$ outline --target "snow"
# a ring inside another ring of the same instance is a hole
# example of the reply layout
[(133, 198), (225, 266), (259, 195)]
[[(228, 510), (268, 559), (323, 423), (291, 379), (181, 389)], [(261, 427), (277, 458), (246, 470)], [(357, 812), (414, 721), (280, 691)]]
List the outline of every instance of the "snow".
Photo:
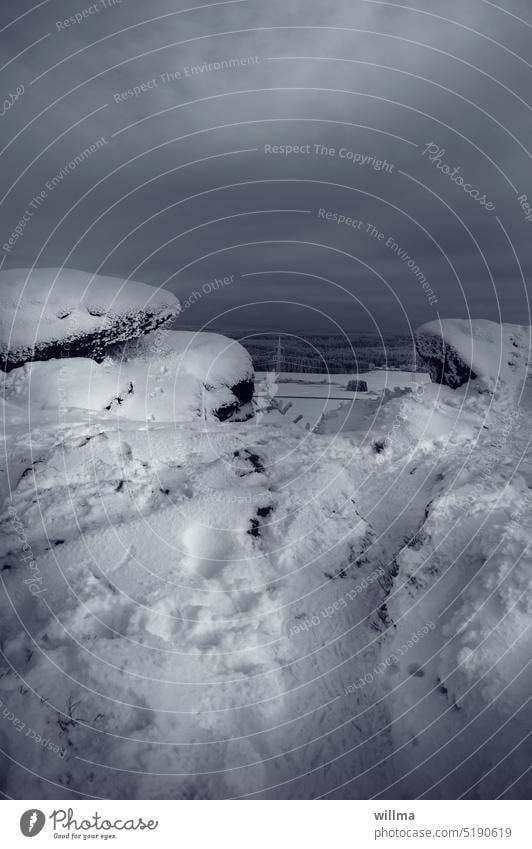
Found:
[[(289, 433), (270, 425), (220, 425), (205, 435), (191, 427), (143, 432), (125, 422), (118, 435), (113, 428), (71, 424), (62, 442), (18, 484), (13, 503), (38, 563), (39, 573), (24, 572), (34, 579), (35, 596), (14, 567), (3, 574), (8, 594), (33, 636), (20, 635), (20, 624), (9, 605), (5, 609), (6, 654), (12, 664), (23, 664), (26, 686), (42, 694), (46, 706), (19, 691), (8, 674), (7, 691), (13, 709), (67, 751), (63, 760), (24, 750), (24, 741), (9, 741), (9, 751), (38, 760), (37, 770), (56, 782), (45, 789), (51, 796), (69, 793), (63, 782), (68, 773), (70, 788), (84, 787), (95, 768), (86, 761), (98, 761), (98, 796), (185, 797), (247, 794), (270, 783), (287, 782), (299, 771), (299, 751), (308, 741), (305, 724), (290, 719), (320, 708), (320, 690), (310, 684), (317, 674), (330, 676), (331, 695), (341, 692), (341, 619), (335, 621), (336, 640), (320, 654), (320, 628), (311, 637), (315, 651), (294, 627), (313, 611), (334, 603), (339, 591), (352, 590), (372, 567), (362, 562), (343, 588), (323, 573), (355, 561), (368, 543), (368, 528), (350, 499), (350, 476), (330, 456), (316, 463), (311, 445), (305, 453), (310, 468), (301, 470), (300, 430)], [(38, 791), (38, 780), (10, 769), (9, 785), (13, 793)], [(352, 604), (353, 629), (363, 642), (368, 632)], [(57, 716), (68, 722), (69, 698), (78, 707), (73, 722), (62, 732)], [(34, 639), (44, 649), (25, 666), (26, 649)], [(329, 749), (339, 755), (349, 742), (348, 728)], [(10, 552), (16, 551), (17, 533), (13, 526), (5, 537)], [(301, 777), (299, 793), (309, 792), (309, 780)], [(65, 523), (64, 506), (70, 498), (72, 516)], [(378, 594), (379, 584), (371, 581), (372, 592)]]
[[(392, 792), (400, 796), (406, 785), (409, 793), (447, 798), (470, 792), (474, 797), (493, 798), (512, 782), (531, 755), (526, 740), (526, 706), (532, 682), (530, 671), (530, 616), (532, 612), (531, 572), (530, 461), (514, 475), (515, 456), (508, 462), (509, 445), (488, 445), (476, 450), (459, 470), (456, 456), (448, 458), (440, 473), (444, 479), (455, 477), (452, 487), (441, 482), (422, 528), (397, 559), (401, 581), (388, 606), (397, 627), (389, 652), (395, 655), (410, 633), (427, 621), (435, 623), (434, 630), (401, 658), (399, 675), (391, 698), (398, 720), (394, 728), (397, 741), (412, 740), (414, 746), (406, 747), (401, 760), (408, 779), (394, 783)], [(443, 754), (445, 767), (434, 782), (434, 765)], [(529, 411), (514, 422), (517, 430), (526, 425)], [(514, 745), (512, 761), (504, 761)], [(415, 678), (408, 674), (415, 667)]]
[(175, 369), (178, 374), (182, 372), (208, 385), (216, 385), (223, 383), (228, 386), (232, 386), (245, 379), (253, 379), (254, 371), (250, 355), (240, 343), (222, 335), (208, 332), (176, 331), (163, 329), (149, 334), (126, 345), (125, 349), (114, 355), (113, 360), (128, 364), (143, 361), (156, 370), (159, 365)]
[(33, 348), (39, 349), (51, 344), (74, 342), (91, 334), (110, 335), (110, 341), (116, 341), (138, 335), (176, 317), (179, 311), (179, 302), (173, 294), (161, 288), (157, 289), (141, 282), (93, 274), (68, 268), (40, 268), (36, 269), (14, 269), (0, 272), (0, 348), (3, 360), (7, 356), (19, 363), (33, 358)]
[[(175, 426), (176, 404), (150, 398), (164, 365), (163, 387), (180, 386), (182, 369), (196, 386), (210, 375), (217, 390), (249, 373), (249, 360), (231, 341), (160, 333), (113, 353), (103, 364), (69, 360), (66, 398), (54, 385), (67, 361), (30, 364), (7, 375), (4, 409), (5, 458), (0, 485), (6, 496), (1, 522), (2, 701), (24, 726), (22, 734), (0, 713), (2, 790), (13, 798), (388, 798), (527, 797), (523, 776), (530, 763), (525, 703), (529, 693), (532, 466), (528, 435), (532, 396), (526, 380), (521, 392), (477, 391), (385, 375), (392, 388), (374, 387), (369, 401), (340, 402), (344, 414), (324, 416), (317, 433), (306, 431), (267, 403), (249, 422), (204, 422), (186, 416)], [(306, 375), (288, 376), (296, 388), (327, 395), (332, 386)], [(136, 390), (107, 412), (101, 405), (132, 374)], [(486, 390), (493, 366), (479, 361), (478, 352), (470, 362)], [(287, 384), (261, 375), (265, 394), (274, 400)], [(25, 735), (31, 727), (58, 752)], [(504, 327), (502, 337), (511, 341), (517, 331)]]
[[(399, 388), (411, 388), (430, 382), (428, 373), (376, 369), (368, 372), (354, 374), (320, 374), (306, 373), (298, 375), (291, 373), (270, 373), (273, 377), (273, 383), (269, 386), (263, 385), (269, 376), (267, 373), (257, 373), (256, 396), (261, 403), (268, 403), (266, 399), (270, 399), (288, 420), (308, 429), (318, 428), (320, 432), (326, 432), (331, 427), (336, 432), (342, 429), (341, 421), (349, 418), (350, 423), (361, 418), (377, 408), (382, 393)], [(348, 391), (347, 386), (353, 379), (364, 380), (367, 385), (367, 391)]]
[(238, 413), (244, 417), (251, 414), (251, 404), (241, 404), (231, 388), (243, 381), (253, 381), (253, 368), (249, 355), (239, 343), (216, 334), (162, 330), (146, 335), (138, 345), (120, 349), (100, 364), (86, 358), (71, 358), (28, 363), (10, 372), (4, 379), (3, 394), (7, 401), (15, 401), (33, 410), (57, 410), (60, 420), (65, 410), (76, 409), (144, 422), (181, 422), (200, 417), (204, 410), (208, 418), (224, 407), (238, 406)]
[(296, 374), (289, 372), (275, 372), (279, 389), (284, 391), (284, 385), (288, 384), (292, 390), (297, 386), (311, 385), (314, 389), (331, 387), (331, 394), (336, 394), (336, 390), (345, 391), (347, 397), (353, 397), (353, 392), (347, 390), (347, 384), (354, 379), (362, 380), (367, 383), (368, 392), (379, 392), (386, 389), (405, 388), (412, 387), (413, 384), (425, 383), (430, 381), (429, 375), (424, 372), (413, 372), (396, 369), (375, 369), (367, 372), (345, 373), (308, 373)]
[(441, 350), (447, 350), (447, 368), (449, 377), (453, 382), (460, 379), (456, 372), (456, 368), (465, 367), (472, 370), (481, 389), (486, 389), (493, 393), (502, 393), (516, 398), (522, 390), (527, 373), (531, 342), (531, 328), (517, 325), (501, 324), (486, 320), (445, 319), (424, 324), (416, 331), (416, 341), (418, 352), (422, 359), (441, 361)]

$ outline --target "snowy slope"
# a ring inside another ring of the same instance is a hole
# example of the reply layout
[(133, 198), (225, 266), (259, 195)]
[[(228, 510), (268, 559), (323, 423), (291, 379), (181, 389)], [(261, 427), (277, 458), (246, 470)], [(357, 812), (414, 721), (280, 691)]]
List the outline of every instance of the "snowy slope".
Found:
[[(258, 798), (409, 798), (526, 796), (529, 744), (530, 570), (532, 463), (529, 446), (530, 388), (526, 388), (517, 407), (510, 395), (424, 384), (387, 392), (367, 414), (326, 420), (323, 434), (310, 433), (267, 411), (246, 423), (156, 423), (143, 427), (127, 418), (66, 409), (61, 421), (23, 396), (10, 396), (5, 406), (6, 463), (3, 474), (2, 559), (0, 609), (3, 643), (2, 700), (24, 725), (24, 733), (14, 733), (13, 719), (0, 722), (2, 790), (13, 797), (212, 798), (240, 796)], [(144, 355), (138, 351), (123, 362), (124, 368)]]
[[(443, 486), (432, 501), (422, 529), (398, 558), (400, 580), (387, 606), (398, 628), (390, 644), (390, 656), (397, 657), (400, 671), (393, 682), (391, 701), (397, 720), (394, 729), (395, 741), (404, 747), (401, 753), (402, 774), (389, 790), (391, 796), (408, 794), (446, 798), (462, 795), (483, 798), (494, 798), (526, 770), (530, 757), (528, 703), (532, 686), (530, 663), (531, 584), (532, 555), (529, 549), (532, 531), (529, 467), (514, 475), (504, 447), (492, 449), (489, 472), (480, 457), (467, 459), (452, 489)], [(434, 626), (417, 644), (409, 645), (409, 637), (429, 622)]]
[(32, 359), (47, 359), (55, 357), (98, 355), (108, 344), (143, 334), (176, 317), (179, 311), (179, 302), (172, 293), (135, 281), (103, 276), (66, 268), (40, 268), (36, 269), (16, 269), (0, 272), (0, 352), (4, 367), (11, 368)]
[[(378, 614), (386, 570), (364, 557), (372, 537), (353, 500), (345, 453), (330, 452), (328, 442), (301, 443), (301, 431), (266, 425), (222, 425), (203, 434), (195, 428), (139, 430), (124, 422), (119, 433), (103, 423), (90, 427), (72, 422), (63, 435), (19, 480), (3, 528), (8, 569), (1, 574), (6, 597), (2, 607), (5, 658), (24, 675), (25, 686), (6, 668), (4, 694), (15, 712), (65, 754), (54, 758), (17, 735), (6, 742), (9, 754), (46, 778), (48, 784), (11, 764), (6, 782), (12, 794), (61, 796), (88, 793), (112, 797), (212, 797), (255, 794), (304, 797), (317, 793), (324, 759), (338, 759), (329, 769), (332, 786), (359, 763), (361, 750), (368, 763), (390, 749), (387, 732), (369, 748), (357, 731), (357, 752), (345, 759), (354, 737), (350, 716), (358, 710), (342, 692), (362, 662), (377, 662)], [(34, 569), (20, 561), (20, 527), (28, 529), (27, 539), (37, 565)], [(363, 727), (376, 732), (385, 724), (385, 711), (376, 710)], [(21, 632), (19, 616), (29, 630)], [(369, 689), (364, 704), (375, 694)]]

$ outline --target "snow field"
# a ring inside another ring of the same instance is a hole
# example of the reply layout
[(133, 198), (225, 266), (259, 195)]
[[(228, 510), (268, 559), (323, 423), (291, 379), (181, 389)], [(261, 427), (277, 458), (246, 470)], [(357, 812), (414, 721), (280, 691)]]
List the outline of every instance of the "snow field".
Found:
[(246, 423), (141, 421), (71, 406), (58, 422), (55, 412), (13, 391), (5, 403), (2, 536), (2, 698), (9, 711), (61, 753), (44, 747), (2, 718), (1, 786), (14, 798), (185, 798), (444, 797), (490, 798), (523, 794), (529, 750), (530, 562), (532, 470), (529, 447), (530, 391), (478, 391), (474, 381), (456, 390), (428, 383), (386, 391), (368, 406), (354, 402), (348, 415), (324, 417), (318, 433), (308, 432), (273, 409)]

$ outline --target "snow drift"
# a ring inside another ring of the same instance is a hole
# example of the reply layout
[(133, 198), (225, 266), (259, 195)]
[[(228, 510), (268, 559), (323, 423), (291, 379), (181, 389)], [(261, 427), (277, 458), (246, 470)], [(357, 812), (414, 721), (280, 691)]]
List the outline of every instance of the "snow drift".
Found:
[(15, 269), (0, 272), (0, 365), (6, 371), (33, 360), (46, 360), (63, 357), (90, 357), (101, 362), (107, 346), (151, 331), (175, 318), (179, 312), (179, 302), (172, 293), (137, 281), (98, 275), (66, 268), (40, 268), (36, 269)]

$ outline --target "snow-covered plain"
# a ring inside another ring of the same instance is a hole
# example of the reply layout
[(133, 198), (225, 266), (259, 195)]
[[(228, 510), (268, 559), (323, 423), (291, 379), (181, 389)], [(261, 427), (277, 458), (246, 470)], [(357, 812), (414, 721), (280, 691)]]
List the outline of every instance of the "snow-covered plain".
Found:
[[(369, 411), (376, 409), (383, 393), (405, 388), (413, 388), (430, 380), (428, 373), (393, 370), (376, 369), (371, 371), (354, 374), (341, 374), (305, 373), (300, 375), (287, 372), (256, 373), (257, 382), (256, 393), (262, 404), (272, 400), (288, 420), (308, 429), (317, 429), (323, 433), (326, 421), (328, 427), (334, 420), (334, 431), (341, 428), (340, 422), (349, 416), (351, 421), (356, 417), (366, 416)], [(367, 391), (354, 391), (346, 388), (355, 379), (363, 381), (367, 384)]]
[(427, 382), (383, 392), (370, 407), (347, 405), (359, 413), (326, 418), (317, 433), (290, 423), (278, 410), (265, 408), (247, 423), (140, 421), (71, 408), (58, 415), (8, 394), (4, 406), (5, 452), (1, 618), (3, 659), (0, 716), (0, 787), (11, 797), (204, 798), (415, 797), (434, 798), (524, 796), (531, 752), (525, 738), (530, 729), (529, 695), (532, 466), (529, 445), (531, 392), (522, 370), (509, 392), (496, 393), (474, 380), (455, 390)]

